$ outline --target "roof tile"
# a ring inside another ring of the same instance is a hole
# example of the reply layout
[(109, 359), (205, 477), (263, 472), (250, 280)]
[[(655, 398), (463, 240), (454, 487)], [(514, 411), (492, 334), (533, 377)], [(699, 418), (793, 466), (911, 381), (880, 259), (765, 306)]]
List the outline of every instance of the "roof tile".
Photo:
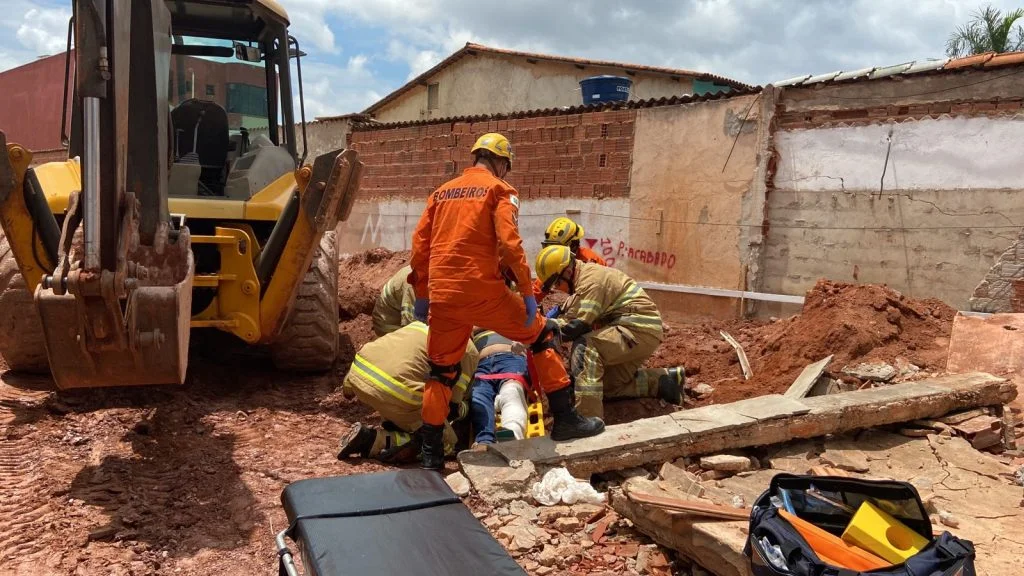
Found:
[(953, 69), (973, 66), (983, 64), (989, 61), (995, 54), (993, 51), (951, 60), (944, 66), (944, 69)]
[(754, 86), (745, 89), (702, 95), (686, 95), (643, 100), (607, 102), (603, 103), (521, 111), (504, 114), (478, 115), (386, 123), (371, 121), (353, 124), (353, 130), (375, 130), (434, 124), (491, 121), (549, 116), (555, 116), (612, 110), (626, 110), (658, 107), (726, 99), (741, 96), (761, 93), (762, 87)]
[(999, 54), (994, 56), (983, 65), (986, 67), (992, 67), (1009, 65), (1020, 64), (1024, 63), (1024, 52), (1012, 52)]

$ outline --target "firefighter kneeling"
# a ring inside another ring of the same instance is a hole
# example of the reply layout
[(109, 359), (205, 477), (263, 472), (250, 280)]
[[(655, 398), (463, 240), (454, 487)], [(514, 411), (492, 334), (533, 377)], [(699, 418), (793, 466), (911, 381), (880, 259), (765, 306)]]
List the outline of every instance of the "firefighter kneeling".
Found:
[(654, 303), (632, 278), (613, 268), (579, 261), (567, 246), (555, 245), (543, 248), (537, 256), (535, 269), (545, 291), (557, 289), (570, 295), (561, 308), (566, 311), (564, 318), (558, 320), (562, 337), (566, 341), (571, 341), (570, 372), (575, 382), (576, 408), (582, 416), (603, 416), (603, 398), (656, 397), (677, 405), (682, 403), (681, 395), (684, 383), (684, 369), (680, 367), (664, 369), (642, 369), (643, 363), (652, 355), (663, 340), (663, 327), (659, 311)]
[[(381, 428), (365, 425), (358, 422), (342, 437), (338, 459), (356, 455), (366, 458), (374, 458), (386, 463), (416, 462), (420, 457), (423, 391), (431, 369), (427, 354), (427, 326), (418, 320), (363, 346), (358, 352), (344, 381), (343, 388), (346, 395), (354, 394), (360, 401), (376, 410), (384, 422)], [(474, 345), (469, 343), (461, 360), (461, 375), (453, 388), (448, 419), (444, 426), (443, 441), (445, 455), (451, 455), (457, 439), (449, 423), (464, 418), (469, 408), (464, 398), (469, 383), (478, 363), (478, 353)]]

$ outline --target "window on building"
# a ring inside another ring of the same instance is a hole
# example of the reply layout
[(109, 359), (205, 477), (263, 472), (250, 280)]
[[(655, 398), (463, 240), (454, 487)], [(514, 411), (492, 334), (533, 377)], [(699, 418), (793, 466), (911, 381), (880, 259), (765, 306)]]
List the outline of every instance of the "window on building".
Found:
[(226, 112), (250, 116), (267, 116), (267, 90), (263, 87), (238, 83), (228, 83), (227, 88)]
[(439, 87), (438, 83), (428, 84), (427, 97), (427, 110), (436, 110), (439, 106)]
[(206, 95), (209, 96), (215, 96), (215, 86), (212, 84), (206, 84)]

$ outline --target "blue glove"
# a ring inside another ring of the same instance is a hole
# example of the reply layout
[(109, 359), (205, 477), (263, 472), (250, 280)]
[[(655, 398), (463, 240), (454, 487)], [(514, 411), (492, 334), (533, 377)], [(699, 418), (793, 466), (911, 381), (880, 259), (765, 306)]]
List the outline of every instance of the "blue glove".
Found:
[(427, 321), (429, 305), (429, 299), (423, 298), (417, 298), (414, 303), (414, 317), (421, 322), (425, 322)]
[(536, 299), (533, 295), (524, 297), (524, 301), (526, 308), (526, 321), (525, 325), (530, 326), (534, 320), (537, 314), (537, 304)]
[(545, 314), (545, 318), (551, 319), (557, 317), (561, 312), (560, 306), (555, 306)]

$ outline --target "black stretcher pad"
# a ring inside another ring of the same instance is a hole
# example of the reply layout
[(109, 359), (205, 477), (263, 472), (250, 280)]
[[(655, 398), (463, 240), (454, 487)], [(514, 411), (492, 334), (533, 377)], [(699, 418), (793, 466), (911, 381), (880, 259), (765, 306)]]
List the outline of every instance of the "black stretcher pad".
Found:
[(290, 525), (289, 537), (303, 546), (307, 561), (306, 572), (318, 576), (409, 574), (442, 576), (463, 574), (482, 575), (525, 575), (525, 571), (514, 561), (449, 487), (439, 473), (422, 470), (400, 470), (391, 472), (301, 480), (286, 487), (281, 497)]

